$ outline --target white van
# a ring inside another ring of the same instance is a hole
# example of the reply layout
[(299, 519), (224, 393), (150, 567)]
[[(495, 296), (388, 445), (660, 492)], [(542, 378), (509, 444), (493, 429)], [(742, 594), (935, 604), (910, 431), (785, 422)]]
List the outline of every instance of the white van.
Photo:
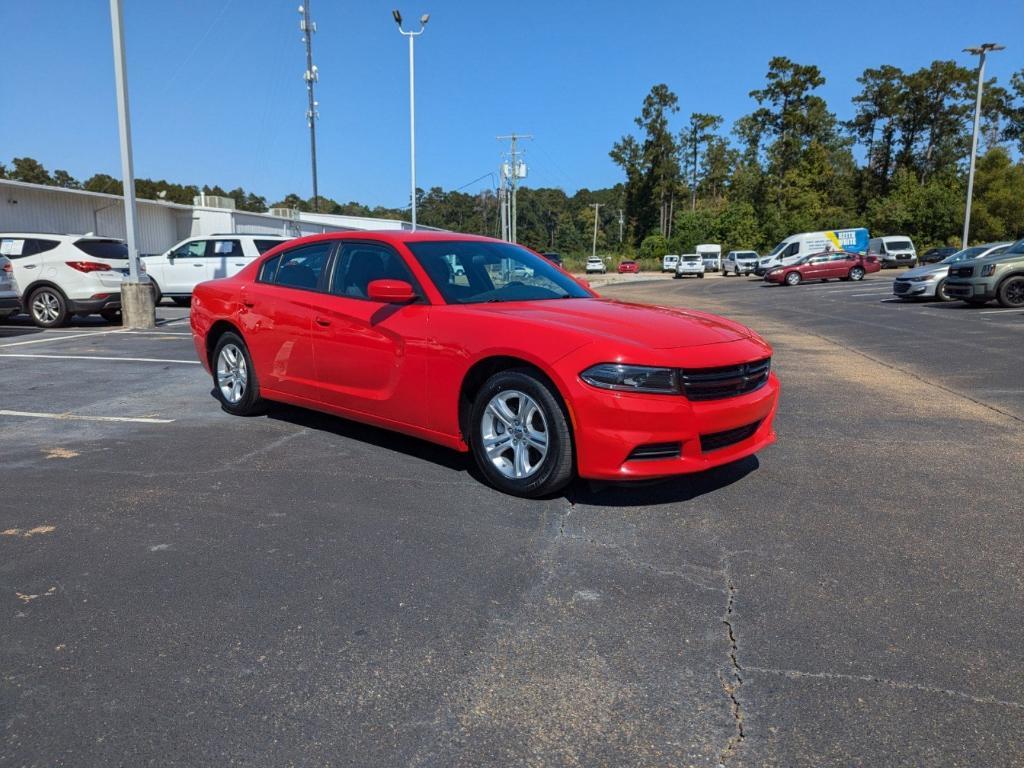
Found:
[(663, 256), (662, 269), (662, 273), (669, 272), (674, 273), (680, 258), (679, 255), (669, 254)]
[(762, 277), (768, 270), (777, 266), (788, 266), (805, 256), (817, 253), (843, 251), (864, 254), (868, 251), (869, 235), (867, 228), (852, 228), (854, 229), (835, 230), (801, 233), (789, 236), (778, 244), (768, 255), (761, 259), (755, 273)]
[(873, 255), (877, 255), (882, 268), (893, 268), (901, 266), (915, 267), (917, 260), (916, 249), (909, 236), (883, 236), (869, 239), (868, 252)]
[(700, 244), (695, 247), (696, 253), (700, 256), (704, 263), (706, 270), (717, 272), (721, 270), (721, 246), (716, 244)]

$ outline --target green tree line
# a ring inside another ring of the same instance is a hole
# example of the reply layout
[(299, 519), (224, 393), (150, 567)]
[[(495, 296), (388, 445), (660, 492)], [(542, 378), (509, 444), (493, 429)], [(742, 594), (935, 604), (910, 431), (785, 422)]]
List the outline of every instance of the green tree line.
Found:
[[(817, 92), (826, 82), (818, 67), (776, 57), (770, 60), (763, 87), (750, 91), (753, 109), (726, 130), (721, 116), (695, 111), (682, 120), (680, 98), (664, 84), (655, 84), (641, 103), (635, 133), (627, 133), (610, 148), (609, 156), (623, 172), (623, 182), (606, 189), (581, 189), (570, 195), (561, 189), (520, 187), (517, 200), (519, 241), (538, 250), (554, 250), (577, 259), (590, 252), (597, 215), (597, 251), (654, 260), (667, 252), (690, 253), (698, 242), (722, 243), (724, 249), (767, 249), (792, 232), (865, 226), (874, 234), (909, 234), (920, 248), (960, 243), (977, 73), (952, 61), (937, 61), (910, 73), (889, 65), (866, 69), (859, 78), (852, 120), (841, 121)], [(1024, 237), (1024, 73), (1021, 69), (1004, 88), (992, 77), (985, 85), (970, 238), (976, 242)], [(323, 195), (315, 201), (292, 193), (274, 203), (244, 188), (186, 185), (160, 180), (136, 179), (138, 196), (187, 204), (201, 192), (233, 198), (238, 209), (259, 212), (278, 207), (382, 218), (408, 218), (408, 209), (339, 202)], [(500, 235), (498, 198), (491, 188), (478, 193), (433, 188), (417, 191), (418, 220), (424, 225), (494, 236)], [(121, 195), (121, 181), (103, 173), (80, 182), (63, 170), (47, 171), (38, 161), (23, 156), (0, 166), (0, 177)]]

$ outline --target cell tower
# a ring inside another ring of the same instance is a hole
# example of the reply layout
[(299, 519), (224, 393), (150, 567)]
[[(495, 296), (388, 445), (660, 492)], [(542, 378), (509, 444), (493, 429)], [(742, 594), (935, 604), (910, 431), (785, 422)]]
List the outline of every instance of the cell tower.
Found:
[(318, 192), (316, 146), (316, 132), (315, 125), (318, 118), (318, 103), (315, 99), (314, 92), (314, 86), (318, 79), (318, 67), (313, 63), (312, 46), (312, 36), (317, 30), (316, 23), (310, 20), (309, 0), (299, 6), (298, 11), (302, 18), (300, 22), (300, 29), (303, 33), (302, 41), (305, 45), (306, 57), (306, 69), (303, 76), (306, 83), (308, 98), (307, 121), (310, 131), (310, 141), (312, 176), (313, 202), (314, 211), (318, 211)]

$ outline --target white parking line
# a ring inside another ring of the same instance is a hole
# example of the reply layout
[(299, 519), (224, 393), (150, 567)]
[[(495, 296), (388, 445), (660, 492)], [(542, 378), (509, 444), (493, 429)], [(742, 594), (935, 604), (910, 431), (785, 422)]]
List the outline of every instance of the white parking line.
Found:
[(94, 336), (112, 334), (121, 334), (127, 332), (121, 329), (97, 331), (57, 336), (48, 336), (44, 338), (1, 344), (0, 345), (3, 348), (44, 343), (58, 341), (68, 339), (80, 339)]
[(850, 297), (878, 296), (880, 292), (876, 290), (868, 293), (844, 294)]
[(1019, 308), (1004, 308), (1002, 309), (998, 309), (981, 311), (977, 313), (983, 315), (1000, 313), (1013, 312), (1018, 312), (1024, 314), (1024, 312)]
[(89, 360), (123, 362), (142, 362), (165, 363), (199, 365), (200, 361), (194, 360), (130, 357), (120, 357), (77, 355), (20, 354), (16, 353), (0, 353), (0, 357), (7, 358), (18, 358), (80, 360)]
[(79, 415), (68, 413), (57, 413), (27, 412), (8, 410), (0, 410), (0, 416), (35, 418), (43, 418), (61, 420), (72, 420), (106, 422), (122, 422), (156, 424), (163, 424), (172, 423), (175, 419), (163, 419), (148, 417), (123, 417)]

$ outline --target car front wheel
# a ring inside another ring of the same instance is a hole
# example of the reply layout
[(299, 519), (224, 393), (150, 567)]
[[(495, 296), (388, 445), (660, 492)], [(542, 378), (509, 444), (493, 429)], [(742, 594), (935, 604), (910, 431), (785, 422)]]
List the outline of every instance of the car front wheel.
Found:
[(788, 273), (785, 277), (785, 281), (787, 285), (794, 286), (798, 285), (802, 279), (801, 273), (794, 271)]
[(849, 279), (853, 281), (859, 281), (864, 278), (865, 273), (863, 268), (859, 267), (852, 267), (849, 273)]
[(1020, 276), (1014, 276), (1004, 281), (1000, 287), (998, 293), (998, 301), (1001, 306), (1007, 308), (1020, 308), (1024, 307), (1024, 277)]
[(503, 492), (529, 498), (543, 497), (556, 493), (568, 484), (573, 475), (573, 456), (572, 435), (564, 409), (553, 387), (541, 377), (529, 369), (513, 369), (494, 374), (485, 383), (475, 398), (470, 415), (470, 444), (476, 463), (490, 484)]
[(942, 279), (938, 284), (935, 291), (935, 296), (939, 301), (946, 302), (953, 300), (946, 291), (946, 280)]
[(265, 409), (265, 402), (260, 396), (258, 383), (250, 355), (244, 342), (238, 335), (232, 332), (226, 332), (218, 339), (213, 356), (213, 374), (216, 397), (220, 402), (223, 410), (234, 415), (245, 416), (258, 414)]

